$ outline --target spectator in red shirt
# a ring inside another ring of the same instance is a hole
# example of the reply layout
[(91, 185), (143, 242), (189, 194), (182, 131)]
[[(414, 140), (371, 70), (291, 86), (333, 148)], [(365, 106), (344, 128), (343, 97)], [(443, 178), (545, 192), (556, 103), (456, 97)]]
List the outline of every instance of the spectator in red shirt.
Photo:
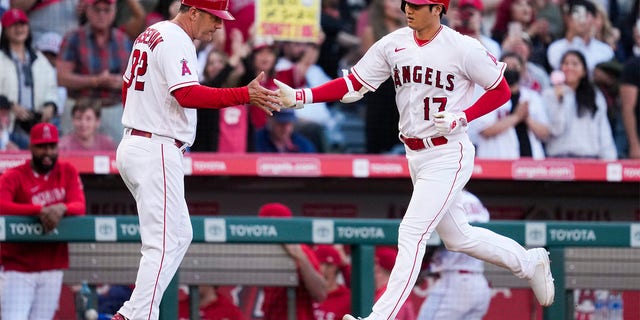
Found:
[[(202, 285), (198, 287), (199, 301), (199, 319), (204, 320), (245, 320), (245, 316), (237, 305), (236, 305), (227, 297), (219, 292), (215, 286), (211, 285)], [(189, 306), (190, 302), (187, 295), (185, 293), (184, 298), (180, 297), (179, 314), (179, 319), (182, 320), (193, 319), (190, 315)]]
[[(327, 296), (328, 288), (326, 281), (320, 272), (318, 260), (314, 252), (308, 245), (302, 244), (283, 244), (284, 249), (296, 262), (298, 269), (300, 283), (296, 289), (296, 320), (314, 320), (313, 307), (313, 302), (321, 302), (325, 300)], [(262, 310), (264, 314), (263, 320), (278, 320), (287, 319), (288, 302), (287, 295), (287, 289), (284, 287), (266, 287), (264, 290), (264, 301), (262, 306)], [(259, 209), (258, 217), (291, 218), (293, 215), (291, 209), (280, 203), (267, 203)]]
[(72, 117), (73, 131), (60, 139), (59, 146), (59, 150), (64, 151), (80, 150), (81, 151), (97, 151), (101, 150), (112, 151), (116, 150), (115, 144), (112, 138), (108, 135), (99, 133), (101, 111), (99, 101), (92, 99), (80, 99), (76, 101), (71, 113)]
[[(374, 279), (376, 290), (374, 296), (374, 301), (378, 300), (386, 290), (390, 275), (396, 260), (398, 250), (392, 247), (380, 246), (375, 249)], [(416, 319), (415, 309), (410, 299), (407, 299), (396, 316), (395, 320), (412, 320)]]
[(320, 303), (314, 304), (314, 314), (316, 320), (332, 320), (341, 319), (343, 315), (351, 312), (351, 290), (344, 284), (339, 282), (339, 276), (345, 266), (348, 266), (348, 263), (342, 259), (338, 250), (332, 245), (318, 245), (315, 250), (316, 255), (320, 263), (320, 270), (327, 282), (328, 286), (328, 295), (326, 300)]
[[(0, 177), (0, 215), (34, 216), (39, 218), (43, 228), (36, 232), (47, 233), (55, 229), (63, 216), (79, 216), (85, 214), (85, 196), (78, 171), (69, 163), (57, 161), (58, 153), (58, 129), (51, 123), (40, 123), (31, 128), (30, 139), (31, 160), (23, 164), (5, 171)], [(0, 255), (4, 269), (5, 280), (0, 301), (2, 319), (53, 319), (58, 306), (63, 276), (63, 270), (69, 268), (69, 257), (67, 243), (57, 242), (31, 243), (3, 243)]]

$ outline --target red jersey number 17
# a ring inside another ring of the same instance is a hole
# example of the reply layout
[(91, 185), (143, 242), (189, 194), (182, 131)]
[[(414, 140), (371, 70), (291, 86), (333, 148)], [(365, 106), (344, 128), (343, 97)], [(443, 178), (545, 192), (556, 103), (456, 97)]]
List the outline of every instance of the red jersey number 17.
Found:
[(430, 120), (430, 111), (431, 105), (437, 106), (437, 110), (434, 113), (440, 112), (444, 111), (447, 103), (447, 97), (427, 97), (423, 100), (424, 104), (424, 120)]

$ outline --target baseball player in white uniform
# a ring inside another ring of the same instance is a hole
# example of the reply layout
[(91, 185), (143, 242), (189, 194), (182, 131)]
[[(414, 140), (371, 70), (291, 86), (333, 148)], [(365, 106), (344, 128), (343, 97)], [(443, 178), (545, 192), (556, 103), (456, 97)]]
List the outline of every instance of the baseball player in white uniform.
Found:
[[(452, 252), (442, 248), (438, 248), (431, 258), (429, 268), (430, 273), (437, 274), (438, 278), (433, 286), (429, 287), (427, 297), (419, 310), (418, 320), (481, 320), (488, 310), (491, 299), (491, 290), (484, 275), (484, 262), (460, 252)], [(454, 206), (461, 206), (466, 214), (468, 221), (485, 223), (490, 221), (489, 212), (475, 195), (467, 191), (463, 190)]]
[[(498, 61), (477, 40), (464, 36), (440, 23), (440, 19), (449, 6), (449, 0), (406, 0), (401, 3), (409, 26), (394, 31), (376, 42), (352, 68), (350, 74), (313, 88), (295, 90), (278, 81), (282, 105), (298, 108), (308, 103), (340, 100), (346, 103), (357, 101), (366, 92), (373, 91), (390, 76), (394, 82), (400, 118), (399, 123), (400, 140), (404, 142), (414, 191), (406, 212), (399, 228), (398, 256), (386, 291), (374, 305), (372, 312), (366, 319), (373, 320), (392, 320), (408, 296), (418, 276), (428, 237), (436, 229), (449, 251), (459, 251), (508, 269), (518, 277), (528, 279), (540, 304), (548, 307), (554, 300), (554, 287), (547, 250), (543, 248), (527, 250), (513, 240), (485, 229), (469, 225), (464, 210), (456, 204), (460, 193), (472, 174), (475, 150), (466, 133), (467, 123), (495, 109), (509, 100), (511, 91), (503, 77), (504, 63)], [(473, 103), (474, 84), (480, 85), (487, 91)], [(343, 319), (352, 320), (353, 316), (345, 315)]]
[(124, 136), (117, 150), (116, 158), (118, 170), (137, 203), (142, 244), (142, 256), (132, 296), (112, 319), (119, 320), (127, 319), (138, 320), (158, 319), (160, 302), (164, 291), (173, 277), (192, 239), (192, 229), (184, 193), (183, 151), (194, 142), (196, 125), (196, 108), (218, 108), (249, 103), (262, 109), (269, 114), (280, 109), (277, 92), (265, 89), (258, 84), (264, 75), (260, 75), (247, 86), (239, 88), (211, 88), (199, 85), (196, 51), (192, 40), (211, 41), (214, 32), (222, 27), (222, 20), (235, 19), (228, 11), (228, 0), (183, 0), (177, 16), (172, 21), (163, 21), (150, 26), (135, 40), (124, 78), (123, 92), (124, 110), (122, 121), (125, 128)]

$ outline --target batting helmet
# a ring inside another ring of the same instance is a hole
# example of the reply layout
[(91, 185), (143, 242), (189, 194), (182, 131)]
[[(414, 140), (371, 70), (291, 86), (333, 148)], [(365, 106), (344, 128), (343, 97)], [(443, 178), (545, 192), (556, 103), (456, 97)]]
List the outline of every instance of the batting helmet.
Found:
[(410, 3), (416, 5), (425, 5), (436, 4), (440, 4), (444, 6), (444, 12), (447, 12), (449, 6), (450, 0), (403, 0), (401, 6), (402, 11), (404, 12), (405, 10), (406, 3)]
[(228, 10), (229, 4), (229, 0), (181, 0), (181, 4), (193, 7), (209, 13), (218, 17), (225, 20), (235, 20), (235, 19)]

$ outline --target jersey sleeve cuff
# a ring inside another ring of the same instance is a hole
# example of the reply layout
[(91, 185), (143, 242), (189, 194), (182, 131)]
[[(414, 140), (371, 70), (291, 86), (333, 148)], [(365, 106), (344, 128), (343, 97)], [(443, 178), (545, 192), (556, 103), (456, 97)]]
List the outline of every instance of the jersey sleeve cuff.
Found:
[(362, 78), (354, 67), (351, 70), (354, 77), (368, 90), (372, 92), (375, 92), (377, 88), (373, 87), (372, 85), (368, 83), (364, 80)]
[(195, 81), (187, 81), (189, 82), (184, 82), (176, 84), (170, 87), (169, 88), (169, 92), (172, 92), (177, 89), (194, 85), (199, 85), (199, 82)]

